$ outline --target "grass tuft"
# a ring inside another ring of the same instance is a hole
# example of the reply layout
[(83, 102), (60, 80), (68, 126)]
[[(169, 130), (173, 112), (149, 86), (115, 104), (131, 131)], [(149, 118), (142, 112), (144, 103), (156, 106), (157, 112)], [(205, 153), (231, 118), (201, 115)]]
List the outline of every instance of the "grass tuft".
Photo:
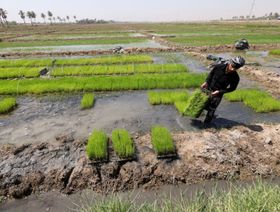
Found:
[(253, 109), (254, 111), (262, 113), (280, 111), (280, 102), (279, 100), (272, 97), (272, 96), (265, 92), (257, 89), (241, 89), (225, 95), (226, 99), (232, 102), (236, 101), (240, 101), (242, 102), (247, 106)]
[(129, 132), (124, 129), (115, 129), (112, 133), (112, 139), (113, 147), (117, 155), (121, 158), (132, 158), (135, 153), (135, 148)]
[(152, 143), (154, 149), (159, 156), (166, 155), (170, 154), (175, 153), (175, 148), (172, 137), (168, 129), (164, 127), (160, 126), (154, 126), (152, 129), (151, 135)]
[(9, 98), (4, 98), (4, 99), (0, 101), (0, 114), (4, 114), (9, 112), (13, 110), (16, 106), (17, 102), (16, 104), (16, 99), (12, 97), (7, 97)]
[(198, 118), (203, 110), (205, 106), (206, 105), (209, 98), (208, 95), (207, 95), (199, 89), (197, 89), (191, 96), (189, 99), (185, 108), (184, 115), (190, 116), (196, 118)]
[(102, 131), (94, 130), (90, 136), (89, 135), (88, 142), (86, 148), (86, 152), (88, 156), (88, 158), (92, 160), (92, 159), (99, 160), (103, 160), (107, 158), (107, 154), (108, 138), (106, 134)]
[(87, 93), (89, 94), (84, 94), (82, 99), (81, 102), (81, 108), (84, 109), (88, 109), (92, 107), (94, 103), (94, 94)]
[(280, 55), (280, 49), (275, 49), (277, 50), (273, 50), (269, 51), (269, 54), (272, 55)]

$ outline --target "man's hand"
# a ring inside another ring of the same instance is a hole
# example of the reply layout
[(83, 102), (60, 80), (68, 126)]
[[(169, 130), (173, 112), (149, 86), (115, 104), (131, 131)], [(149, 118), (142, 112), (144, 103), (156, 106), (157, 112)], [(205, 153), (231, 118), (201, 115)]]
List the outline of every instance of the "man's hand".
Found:
[(216, 96), (220, 93), (218, 90), (215, 91), (210, 94), (215, 97)]
[(202, 89), (207, 89), (208, 87), (208, 86), (207, 82), (204, 82), (201, 86)]

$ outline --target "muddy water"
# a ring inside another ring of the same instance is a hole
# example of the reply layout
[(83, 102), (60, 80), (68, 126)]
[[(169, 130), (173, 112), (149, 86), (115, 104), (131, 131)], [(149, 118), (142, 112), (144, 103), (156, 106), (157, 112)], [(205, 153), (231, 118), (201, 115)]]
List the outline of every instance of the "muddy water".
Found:
[[(93, 109), (87, 110), (80, 110), (80, 105), (81, 95), (64, 96), (62, 95), (55, 95), (36, 97), (19, 97), (18, 102), (19, 106), (15, 111), (8, 115), (0, 116), (0, 143), (15, 143), (20, 144), (24, 143), (45, 142), (51, 142), (55, 141), (55, 136), (63, 134), (72, 134), (77, 138), (86, 138), (93, 129), (104, 129), (109, 135), (114, 128), (125, 128), (132, 133), (138, 133), (143, 134), (149, 132), (151, 127), (156, 124), (161, 124), (167, 127), (172, 131), (193, 130), (199, 130), (202, 124), (187, 117), (182, 117), (176, 110), (174, 106), (166, 105), (153, 106), (148, 103), (146, 92), (142, 91), (131, 92), (102, 94), (97, 95), (96, 102)], [(216, 112), (220, 115), (214, 122), (215, 126), (220, 127), (229, 127), (242, 124), (250, 124), (262, 122), (280, 123), (280, 113), (274, 113), (258, 114), (246, 107), (241, 103), (230, 103), (224, 100)]]
[(72, 51), (81, 51), (102, 50), (109, 50), (114, 48), (117, 46), (121, 46), (124, 48), (148, 48), (146, 47), (153, 48), (169, 48), (167, 47), (162, 45), (152, 40), (146, 40), (148, 41), (135, 43), (123, 44), (119, 43), (119, 44), (93, 45), (78, 45), (58, 46), (45, 46), (35, 47), (22, 47), (4, 48), (0, 49), (0, 53), (13, 52), (30, 52), (28, 51), (37, 52), (51, 52)]
[[(71, 211), (77, 211), (82, 208), (86, 208), (94, 203), (116, 197), (120, 198), (127, 201), (132, 201), (137, 204), (152, 203), (156, 201), (160, 204), (166, 200), (171, 200), (174, 202), (184, 200), (191, 200), (200, 192), (205, 192), (205, 194), (210, 195), (213, 190), (220, 192), (228, 191), (233, 186), (239, 186), (246, 187), (251, 186), (256, 182), (252, 181), (245, 182), (233, 181), (224, 181), (213, 181), (190, 185), (183, 184), (179, 185), (166, 185), (157, 189), (146, 191), (142, 189), (137, 189), (133, 191), (118, 193), (111, 196), (103, 196), (91, 190), (85, 190), (69, 196), (63, 195), (57, 192), (50, 192), (36, 195), (32, 195), (24, 199), (18, 200), (10, 200), (1, 205), (0, 203), (0, 210), (4, 212), (34, 211), (64, 212)], [(280, 178), (275, 178), (266, 180), (267, 183), (274, 185), (280, 185)]]

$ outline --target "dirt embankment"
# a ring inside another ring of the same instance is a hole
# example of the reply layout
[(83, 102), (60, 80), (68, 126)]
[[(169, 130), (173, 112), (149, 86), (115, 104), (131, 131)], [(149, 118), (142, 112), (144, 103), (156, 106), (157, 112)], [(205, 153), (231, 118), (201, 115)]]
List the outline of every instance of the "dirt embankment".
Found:
[(70, 136), (63, 136), (57, 137), (57, 145), (46, 144), (26, 145), (18, 147), (11, 145), (2, 145), (0, 149), (0, 196), (19, 198), (38, 192), (56, 190), (69, 194), (85, 188), (90, 188), (97, 192), (102, 192), (122, 191), (139, 187), (146, 188), (151, 188), (166, 184), (192, 183), (212, 179), (250, 179), (257, 176), (280, 176), (280, 124), (271, 125), (237, 126), (230, 129), (217, 130), (213, 129), (207, 129), (200, 132), (188, 132), (173, 135), (178, 152), (179, 158), (174, 160), (158, 160), (152, 149), (149, 135), (134, 137), (137, 149), (137, 160), (128, 162), (112, 161), (108, 163), (96, 165), (90, 163), (85, 154), (84, 141), (75, 140)]

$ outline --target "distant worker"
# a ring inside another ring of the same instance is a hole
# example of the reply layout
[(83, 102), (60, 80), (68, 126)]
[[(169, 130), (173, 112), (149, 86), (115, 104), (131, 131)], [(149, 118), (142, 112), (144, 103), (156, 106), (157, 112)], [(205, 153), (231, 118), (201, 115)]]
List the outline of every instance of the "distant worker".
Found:
[(235, 46), (236, 49), (239, 50), (248, 50), (250, 48), (248, 40), (247, 40), (243, 38), (243, 39), (236, 41)]
[(220, 103), (224, 94), (236, 90), (237, 87), (240, 79), (236, 69), (238, 69), (245, 65), (245, 59), (239, 56), (238, 56), (222, 63), (219, 63), (214, 66), (210, 72), (206, 80), (201, 86), (202, 89), (210, 92), (210, 98), (208, 103), (204, 109), (208, 111), (204, 121), (205, 125), (206, 124), (210, 123), (214, 117), (214, 114), (216, 109)]

